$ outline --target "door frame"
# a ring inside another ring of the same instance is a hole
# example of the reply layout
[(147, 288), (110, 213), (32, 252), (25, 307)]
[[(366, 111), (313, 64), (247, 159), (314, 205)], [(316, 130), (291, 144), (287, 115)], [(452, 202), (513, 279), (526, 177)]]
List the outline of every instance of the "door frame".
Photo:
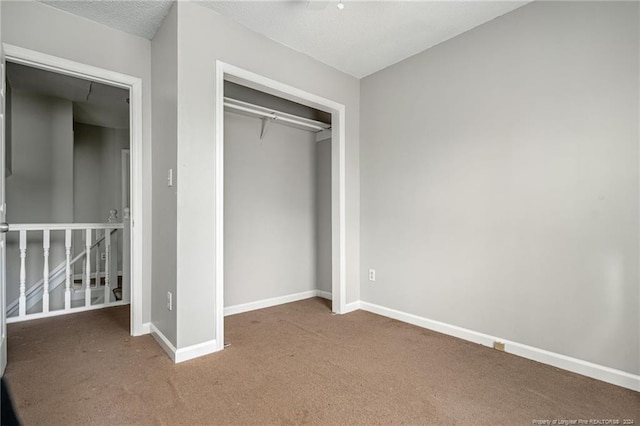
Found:
[[(116, 72), (62, 58), (12, 45), (3, 43), (5, 61), (20, 64), (61, 74), (93, 81), (129, 90), (130, 150), (130, 177), (131, 245), (130, 249), (131, 257), (131, 284), (130, 331), (131, 335), (136, 336), (148, 333), (148, 327), (144, 328), (142, 312), (142, 272), (143, 244), (142, 231), (143, 227), (142, 178), (143, 159), (142, 119), (142, 79)], [(5, 292), (4, 285), (0, 290), (4, 296)]]
[(217, 60), (216, 64), (215, 171), (215, 273), (216, 339), (220, 350), (224, 341), (224, 80), (230, 81), (242, 85), (330, 113), (332, 118), (331, 141), (332, 258), (332, 312), (339, 314), (346, 313), (346, 207), (345, 203), (346, 183), (345, 148), (345, 109), (344, 105), (274, 80), (230, 64)]

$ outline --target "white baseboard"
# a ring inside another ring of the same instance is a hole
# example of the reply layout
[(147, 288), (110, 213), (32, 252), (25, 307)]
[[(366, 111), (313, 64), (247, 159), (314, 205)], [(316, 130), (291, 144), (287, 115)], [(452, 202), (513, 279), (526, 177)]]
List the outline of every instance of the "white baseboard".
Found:
[(361, 302), (359, 301), (355, 301), (357, 302), (348, 303), (345, 305), (345, 309), (343, 313), (344, 314), (348, 313), (361, 309)]
[(149, 322), (145, 323), (142, 323), (141, 327), (137, 330), (135, 330), (135, 332), (134, 336), (138, 336), (148, 334), (152, 333), (151, 332), (151, 323)]
[[(349, 313), (357, 310), (360, 309), (360, 303), (361, 302), (357, 301), (355, 302), (349, 303), (345, 305), (345, 307), (343, 314)], [(322, 298), (329, 300), (332, 300), (332, 293), (330, 292), (325, 291), (321, 290), (316, 290), (316, 296)]]
[(317, 296), (317, 290), (310, 290), (304, 292), (283, 296), (271, 298), (253, 302), (225, 307), (224, 310), (224, 316), (227, 316), (269, 307), (276, 306), (282, 304), (293, 302), (310, 298)]
[(180, 348), (176, 350), (175, 355), (174, 362), (179, 363), (213, 353), (218, 351), (223, 348), (218, 348), (217, 340), (213, 339), (199, 344), (188, 346), (184, 348)]
[[(332, 300), (332, 294), (333, 293), (321, 290), (312, 290), (289, 295), (266, 299), (258, 301), (226, 307), (224, 309), (224, 316), (227, 316), (265, 308), (315, 297), (323, 298), (328, 300)], [(360, 301), (349, 303), (345, 305), (345, 311), (341, 313), (344, 314), (360, 309)]]
[(151, 333), (154, 338), (170, 357), (174, 363), (179, 363), (213, 353), (222, 349), (218, 347), (216, 339), (182, 348), (176, 349), (174, 345), (169, 340), (154, 324), (150, 324)]
[(176, 353), (176, 349), (166, 336), (153, 324), (151, 322), (150, 326), (150, 330), (151, 334), (156, 341), (165, 351), (169, 356), (175, 364)]
[(330, 292), (325, 291), (321, 290), (316, 290), (316, 296), (324, 299), (331, 300), (332, 300), (332, 293)]
[(509, 353), (596, 379), (636, 391), (640, 391), (640, 375), (636, 375), (604, 366), (552, 352), (493, 336), (452, 325), (366, 302), (357, 302), (360, 309), (438, 332), (493, 348), (494, 341), (504, 343), (504, 350)]

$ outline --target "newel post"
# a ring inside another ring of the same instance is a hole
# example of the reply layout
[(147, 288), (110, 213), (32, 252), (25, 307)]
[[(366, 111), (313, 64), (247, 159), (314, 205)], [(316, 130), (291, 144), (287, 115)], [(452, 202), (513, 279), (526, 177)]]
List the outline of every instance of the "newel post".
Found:
[[(118, 247), (117, 240), (117, 233), (114, 233), (114, 241), (112, 241), (111, 235), (112, 229), (107, 229), (105, 232), (105, 275), (104, 303), (110, 303), (111, 299), (111, 289), (117, 287), (117, 251)], [(108, 221), (110, 223), (118, 223), (117, 210), (111, 209)], [(112, 284), (112, 280), (115, 280), (113, 286)], [(114, 249), (116, 254), (114, 257)]]

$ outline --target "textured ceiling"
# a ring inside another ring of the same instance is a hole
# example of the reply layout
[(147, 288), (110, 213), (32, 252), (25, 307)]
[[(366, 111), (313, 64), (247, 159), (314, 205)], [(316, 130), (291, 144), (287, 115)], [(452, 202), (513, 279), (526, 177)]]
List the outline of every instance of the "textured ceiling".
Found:
[(526, 4), (522, 1), (355, 1), (344, 0), (344, 10), (337, 9), (338, 1), (324, 2), (292, 1), (271, 2), (257, 1), (205, 1), (201, 4), (231, 18), (253, 30), (344, 72), (360, 78), (375, 72)]
[[(359, 78), (366, 76), (524, 5), (529, 1), (485, 1), (481, 0), (465, 1), (366, 1), (344, 0), (344, 10), (337, 9), (338, 1), (224, 1), (204, 0), (197, 3), (228, 17), (260, 34), (312, 57), (339, 70)], [(47, 4), (127, 32), (151, 39), (171, 7), (172, 2), (161, 0), (131, 1), (90, 0), (70, 1), (42, 1)]]
[(171, 0), (71, 0), (41, 0), (41, 2), (76, 15), (101, 23), (113, 28), (149, 39), (152, 39), (173, 4)]

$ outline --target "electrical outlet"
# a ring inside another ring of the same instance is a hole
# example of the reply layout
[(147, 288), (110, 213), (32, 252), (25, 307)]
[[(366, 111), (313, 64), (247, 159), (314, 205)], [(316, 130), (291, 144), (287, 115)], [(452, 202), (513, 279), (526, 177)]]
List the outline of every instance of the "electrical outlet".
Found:
[(171, 311), (173, 307), (172, 293), (170, 292), (168, 292), (167, 295), (167, 309)]
[(169, 169), (168, 172), (167, 181), (167, 185), (168, 187), (172, 187), (173, 185), (173, 169)]
[(369, 276), (369, 281), (375, 282), (376, 280), (376, 273), (375, 269), (370, 269), (369, 271), (368, 278)]
[(100, 254), (100, 257), (102, 261), (106, 261), (106, 252), (104, 252)]

